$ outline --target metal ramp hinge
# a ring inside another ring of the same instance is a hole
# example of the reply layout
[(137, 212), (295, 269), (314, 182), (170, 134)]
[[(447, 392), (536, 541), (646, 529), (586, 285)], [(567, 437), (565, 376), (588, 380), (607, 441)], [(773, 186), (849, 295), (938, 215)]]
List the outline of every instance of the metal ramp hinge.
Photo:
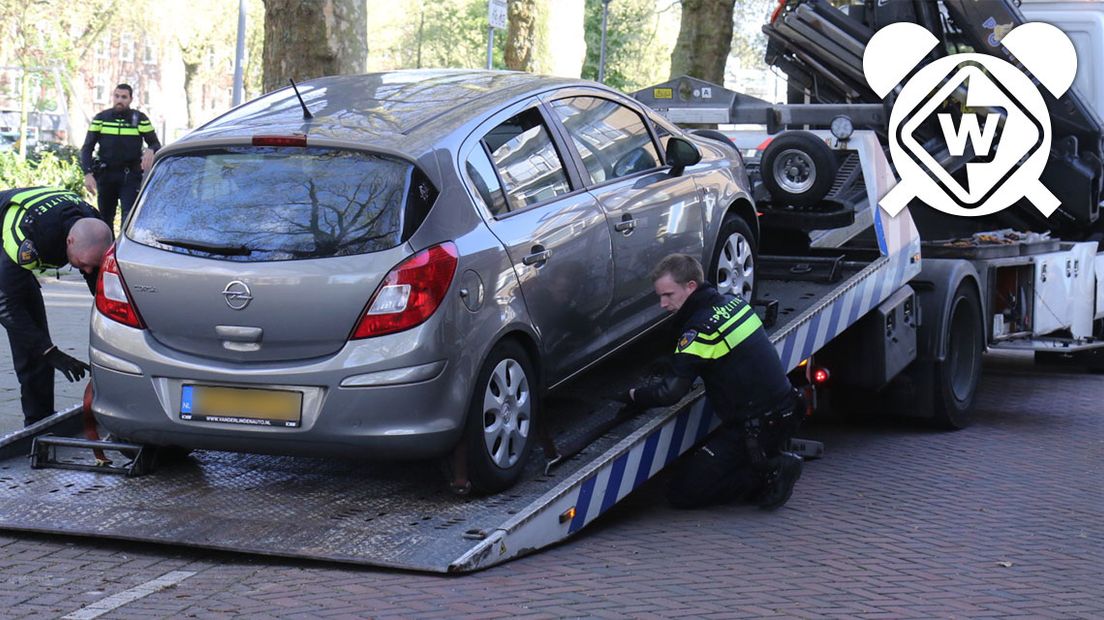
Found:
[[(121, 474), (131, 478), (152, 472), (154, 463), (154, 451), (140, 445), (121, 442), (57, 436), (48, 434), (34, 438), (31, 449), (30, 460), (32, 469), (54, 468), (103, 473)], [(58, 448), (71, 448), (92, 450), (95, 457), (95, 464), (58, 459)], [(119, 453), (127, 460), (122, 466), (113, 466), (112, 461), (105, 456), (106, 451)]]

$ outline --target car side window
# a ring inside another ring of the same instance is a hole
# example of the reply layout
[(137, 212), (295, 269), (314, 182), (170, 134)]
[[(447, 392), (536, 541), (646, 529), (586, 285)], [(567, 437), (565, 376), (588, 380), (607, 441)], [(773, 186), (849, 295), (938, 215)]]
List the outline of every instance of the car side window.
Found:
[(659, 167), (661, 161), (644, 121), (635, 111), (616, 102), (595, 97), (576, 97), (555, 101), (551, 106), (565, 127), (581, 157), (591, 182), (595, 184)]
[(501, 181), (510, 211), (520, 210), (529, 205), (548, 200), (571, 191), (562, 161), (537, 109), (531, 108), (513, 117), (491, 130), (482, 140)]
[(508, 211), (506, 199), (497, 175), (482, 143), (470, 153), (466, 166), (467, 173), (471, 180), (478, 195), (488, 210), (493, 216), (498, 217)]

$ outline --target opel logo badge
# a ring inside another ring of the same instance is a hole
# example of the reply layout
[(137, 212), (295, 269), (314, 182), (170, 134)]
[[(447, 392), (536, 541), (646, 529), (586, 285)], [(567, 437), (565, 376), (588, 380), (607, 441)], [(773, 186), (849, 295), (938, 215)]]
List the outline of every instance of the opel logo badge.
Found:
[(228, 306), (234, 310), (241, 310), (248, 306), (253, 299), (249, 288), (244, 282), (235, 280), (229, 283), (222, 292)]

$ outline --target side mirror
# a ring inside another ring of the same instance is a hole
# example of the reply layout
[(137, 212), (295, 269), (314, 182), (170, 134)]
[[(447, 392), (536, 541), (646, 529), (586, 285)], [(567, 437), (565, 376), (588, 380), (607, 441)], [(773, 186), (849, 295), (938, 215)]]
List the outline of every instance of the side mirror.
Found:
[(685, 167), (694, 165), (701, 161), (701, 154), (697, 147), (691, 142), (683, 138), (672, 136), (668, 140), (666, 151), (667, 164), (671, 166), (670, 176), (675, 177), (682, 175)]

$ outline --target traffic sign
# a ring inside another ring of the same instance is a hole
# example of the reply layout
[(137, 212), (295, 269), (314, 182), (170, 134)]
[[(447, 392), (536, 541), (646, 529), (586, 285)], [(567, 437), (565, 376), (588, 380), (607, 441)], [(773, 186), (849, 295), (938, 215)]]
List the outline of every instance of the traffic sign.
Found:
[(488, 17), (490, 28), (507, 29), (507, 0), (488, 0)]

